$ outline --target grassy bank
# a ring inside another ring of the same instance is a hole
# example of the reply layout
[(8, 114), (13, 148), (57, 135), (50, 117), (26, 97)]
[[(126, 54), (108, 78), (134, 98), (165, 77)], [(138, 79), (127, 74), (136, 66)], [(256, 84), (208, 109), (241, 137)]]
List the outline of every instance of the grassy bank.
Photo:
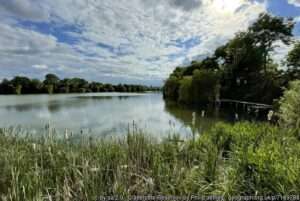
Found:
[(13, 129), (0, 129), (0, 190), (1, 200), (91, 200), (100, 195), (227, 195), (243, 195), (298, 194), (300, 187), (300, 143), (292, 131), (284, 131), (279, 128), (265, 124), (239, 123), (234, 125), (219, 124), (195, 140), (187, 140), (183, 141), (174, 136), (159, 142), (146, 136), (143, 132), (129, 134), (123, 139), (82, 139), (78, 141), (48, 137), (34, 138), (21, 136)]

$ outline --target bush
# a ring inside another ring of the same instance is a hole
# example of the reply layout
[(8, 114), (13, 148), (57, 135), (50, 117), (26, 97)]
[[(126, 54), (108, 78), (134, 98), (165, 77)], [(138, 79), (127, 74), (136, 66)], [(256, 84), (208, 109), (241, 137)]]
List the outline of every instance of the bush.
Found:
[(193, 102), (193, 98), (191, 90), (192, 84), (192, 78), (190, 77), (185, 77), (181, 80), (180, 84), (179, 93), (179, 101), (180, 103), (189, 104)]
[(175, 101), (177, 101), (179, 96), (179, 92), (180, 82), (178, 78), (174, 76), (171, 76), (165, 83), (163, 91), (164, 97), (164, 98), (169, 99)]
[(289, 88), (285, 91), (283, 96), (280, 101), (280, 110), (279, 108), (280, 123), (283, 127), (292, 129), (296, 129), (298, 133), (298, 137), (300, 137), (299, 133), (300, 127), (300, 80), (295, 81), (291, 82)]
[(194, 96), (194, 102), (197, 103), (206, 103), (212, 101), (214, 101), (216, 96), (219, 92), (219, 86), (218, 88), (219, 82), (219, 78), (216, 72), (215, 72), (211, 70), (195, 70), (193, 75), (192, 84), (192, 89)]
[[(220, 159), (210, 159), (216, 161), (217, 167), (224, 167), (217, 175), (220, 191), (229, 195), (265, 195), (284, 194), (286, 195), (296, 193), (300, 187), (298, 181), (300, 177), (300, 157), (299, 153), (300, 144), (298, 140), (293, 136), (293, 132), (285, 131), (278, 127), (265, 124), (242, 123), (238, 123), (232, 126), (225, 124), (219, 124), (212, 130), (199, 139), (205, 147), (216, 147)], [(221, 158), (225, 159), (225, 163)]]

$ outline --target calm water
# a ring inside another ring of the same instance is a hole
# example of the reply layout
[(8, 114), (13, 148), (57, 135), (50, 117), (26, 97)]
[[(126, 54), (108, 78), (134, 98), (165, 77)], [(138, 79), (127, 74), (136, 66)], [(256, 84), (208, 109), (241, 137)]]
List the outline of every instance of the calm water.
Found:
[[(91, 94), (46, 95), (0, 96), (0, 127), (20, 127), (33, 132), (37, 132), (44, 129), (47, 124), (48, 124), (60, 131), (67, 129), (71, 130), (75, 133), (83, 132), (95, 135), (124, 135), (128, 130), (128, 128), (132, 128), (133, 122), (137, 127), (146, 131), (150, 134), (161, 136), (176, 132), (186, 136), (191, 135), (192, 114), (192, 110), (181, 109), (175, 106), (167, 106), (160, 93), (133, 94), (119, 93), (95, 93)], [(197, 127), (200, 131), (209, 127), (219, 120), (215, 117), (200, 118), (201, 114), (198, 114), (196, 120)]]

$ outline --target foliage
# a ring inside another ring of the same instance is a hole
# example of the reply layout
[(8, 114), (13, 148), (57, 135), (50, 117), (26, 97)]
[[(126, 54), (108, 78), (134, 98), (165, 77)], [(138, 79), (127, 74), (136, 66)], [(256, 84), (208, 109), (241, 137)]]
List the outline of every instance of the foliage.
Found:
[(46, 93), (50, 94), (57, 93), (76, 93), (99, 92), (135, 92), (156, 91), (161, 90), (157, 87), (137, 85), (133, 85), (122, 84), (116, 85), (106, 84), (95, 82), (88, 83), (90, 82), (80, 78), (67, 78), (60, 80), (59, 77), (53, 74), (47, 74), (43, 82), (37, 79), (30, 79), (26, 77), (17, 76), (10, 80), (4, 79), (0, 84), (0, 94), (31, 94)]
[(174, 76), (170, 76), (168, 80), (165, 83), (163, 91), (164, 97), (166, 97), (172, 100), (177, 100), (179, 98), (179, 94), (180, 80), (178, 77)]
[(285, 195), (298, 194), (300, 187), (300, 144), (292, 133), (267, 124), (257, 124), (244, 122), (233, 125), (221, 123), (194, 140), (183, 140), (177, 135), (166, 138), (159, 142), (142, 131), (135, 129), (130, 130), (126, 137), (120, 139), (92, 138), (81, 136), (72, 136), (61, 138), (50, 129), (46, 131), (47, 135), (43, 135), (32, 137), (19, 135), (18, 129), (0, 129), (0, 197), (4, 200), (95, 200), (97, 196), (122, 195), (172, 195), (176, 196), (199, 195), (218, 195), (222, 196), (239, 195)]
[[(287, 72), (283, 72), (279, 70), (278, 65), (273, 62), (270, 56), (275, 47), (274, 43), (280, 41), (285, 44), (289, 44), (291, 40), (294, 24), (291, 19), (274, 16), (263, 13), (258, 18), (247, 30), (236, 34), (234, 38), (229, 41), (224, 45), (217, 48), (212, 56), (206, 58), (201, 61), (194, 61), (188, 66), (181, 68), (176, 68), (169, 78), (176, 76), (177, 82), (166, 82), (167, 87), (164, 89), (177, 89), (181, 88), (180, 83), (186, 82), (179, 82), (187, 76), (194, 76), (192, 83), (194, 89), (190, 90), (195, 101), (189, 101), (190, 104), (208, 102), (214, 101), (213, 95), (216, 91), (215, 85), (220, 91), (220, 99), (231, 99), (264, 103), (271, 104), (282, 95), (282, 87), (286, 86), (290, 79)], [(205, 72), (204, 70), (213, 72), (217, 72), (219, 85), (210, 82), (207, 76), (194, 75), (195, 71)], [(175, 101), (179, 101), (180, 94), (173, 95), (171, 90), (165, 94), (165, 99), (170, 99)], [(296, 61), (300, 54), (297, 54), (297, 50), (289, 54), (294, 56), (293, 61)], [(173, 93), (178, 93), (178, 90), (174, 90)]]
[(300, 79), (300, 42), (297, 42), (294, 46), (292, 50), (288, 53), (287, 60), (288, 72), (291, 80), (292, 79)]
[(251, 34), (253, 34), (253, 37), (255, 41), (256, 46), (259, 47), (263, 54), (264, 61), (263, 63), (264, 71), (267, 71), (266, 66), (268, 62), (268, 58), (270, 53), (273, 49), (273, 45), (275, 41), (281, 41), (285, 44), (289, 44), (294, 26), (294, 23), (292, 19), (287, 19), (280, 17), (274, 16), (270, 16), (272, 15), (264, 13), (259, 16), (259, 17), (257, 21), (249, 28)]
[[(202, 70), (195, 69), (192, 76), (185, 76), (181, 74), (177, 77), (173, 75), (166, 82), (164, 88), (164, 97), (169, 98), (167, 99), (175, 100), (183, 104), (188, 105), (200, 103), (207, 103), (214, 100), (216, 96), (219, 92), (219, 84), (218, 75), (215, 71), (206, 69), (200, 69)], [(206, 90), (209, 85), (211, 90)], [(179, 70), (175, 73), (178, 75)]]
[(279, 112), (281, 125), (287, 128), (296, 128), (298, 132), (299, 137), (300, 139), (300, 132), (299, 134), (300, 128), (300, 81), (298, 80), (290, 83), (289, 89), (285, 91), (283, 96), (280, 101), (280, 110)]
[[(193, 74), (192, 85), (192, 93), (194, 94), (194, 98), (193, 102), (196, 103), (205, 103), (209, 102), (214, 101), (219, 92), (219, 80), (218, 75), (215, 71), (209, 70), (195, 70)], [(208, 85), (210, 88), (210, 90), (207, 90)]]
[(179, 99), (178, 99), (180, 103), (188, 104), (193, 100), (193, 96), (192, 96), (193, 94), (191, 90), (192, 90), (192, 77), (185, 77), (181, 80), (180, 84), (179, 93)]

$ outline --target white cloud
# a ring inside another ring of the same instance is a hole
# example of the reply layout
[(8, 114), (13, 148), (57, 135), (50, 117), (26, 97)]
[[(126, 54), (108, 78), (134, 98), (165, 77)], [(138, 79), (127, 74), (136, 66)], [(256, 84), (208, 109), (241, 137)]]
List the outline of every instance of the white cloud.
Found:
[(49, 16), (47, 12), (43, 6), (40, 1), (30, 0), (1, 0), (0, 6), (0, 10), (2, 14), (19, 17), (30, 20), (38, 21), (42, 21), (46, 20), (50, 17)]
[(52, 36), (46, 35), (45, 35), (32, 31), (10, 26), (5, 24), (0, 23), (0, 54), (32, 54), (45, 52), (50, 51), (56, 48), (57, 45), (56, 38)]
[[(224, 43), (237, 32), (245, 29), (261, 12), (265, 11), (265, 4), (246, 0), (217, 0), (188, 0), (184, 1), (176, 0), (133, 0), (129, 1), (125, 0), (114, 1), (106, 0), (101, 1), (93, 0), (46, 0), (42, 1), (28, 0), (14, 0), (0, 8), (7, 14), (5, 19), (0, 20), (0, 69), (6, 68), (2, 76), (20, 72), (38, 76), (39, 72), (29, 70), (26, 66), (42, 69), (47, 66), (47, 70), (58, 73), (62, 76), (80, 76), (90, 79), (107, 79), (111, 76), (120, 80), (164, 80), (176, 65), (180, 65), (185, 61), (204, 55), (212, 53), (216, 47)], [(80, 30), (65, 30), (64, 37), (71, 36), (77, 39), (75, 44), (65, 43), (53, 36), (40, 33), (29, 29), (25, 26), (20, 27), (17, 22), (10, 22), (11, 16), (18, 19), (25, 18), (32, 21), (51, 22), (50, 26), (62, 27), (66, 26), (75, 27)], [(184, 41), (199, 37), (200, 42), (188, 48), (178, 45), (178, 40)]]
[(298, 7), (300, 7), (300, 0), (288, 0), (288, 3)]
[(35, 64), (37, 65), (33, 65), (32, 67), (38, 69), (46, 69), (49, 67), (47, 65), (41, 64)]

